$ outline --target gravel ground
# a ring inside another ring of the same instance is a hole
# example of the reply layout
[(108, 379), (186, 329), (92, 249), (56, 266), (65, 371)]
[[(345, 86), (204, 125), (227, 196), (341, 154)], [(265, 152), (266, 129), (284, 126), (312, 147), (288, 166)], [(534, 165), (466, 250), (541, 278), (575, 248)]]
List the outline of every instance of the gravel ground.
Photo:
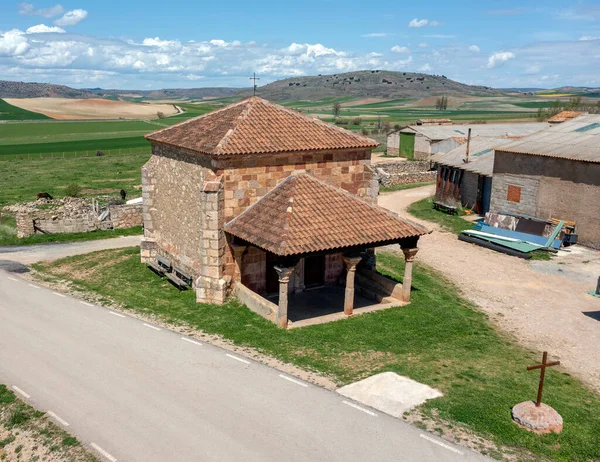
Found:
[[(550, 261), (527, 261), (457, 240), (457, 236), (441, 230), (436, 224), (409, 217), (435, 231), (421, 238), (417, 259), (440, 271), (461, 289), (465, 296), (489, 315), (491, 320), (503, 330), (512, 334), (525, 346), (542, 351), (547, 350), (552, 359), (559, 359), (566, 369), (600, 393), (600, 299), (586, 293), (595, 288), (597, 280), (600, 275), (600, 252), (574, 245), (569, 251), (562, 251)], [(435, 185), (383, 194), (379, 198), (379, 204), (408, 218), (407, 207), (412, 203), (434, 194)]]

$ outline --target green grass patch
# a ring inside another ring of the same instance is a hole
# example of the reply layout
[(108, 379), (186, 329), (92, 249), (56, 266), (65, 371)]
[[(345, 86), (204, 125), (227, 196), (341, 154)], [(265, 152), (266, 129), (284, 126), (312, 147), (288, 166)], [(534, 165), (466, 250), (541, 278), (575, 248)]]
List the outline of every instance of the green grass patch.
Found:
[(460, 216), (465, 214), (460, 208), (457, 215), (450, 215), (444, 212), (433, 209), (433, 202), (434, 198), (427, 198), (409, 205), (408, 211), (414, 216), (421, 219), (439, 224), (444, 229), (458, 235), (463, 230), (474, 228), (474, 223), (465, 220)]
[[(238, 345), (253, 347), (265, 353), (307, 369), (323, 373), (344, 384), (384, 371), (392, 371), (440, 389), (445, 395), (421, 406), (424, 413), (439, 416), (455, 425), (463, 426), (498, 444), (532, 452), (539, 457), (565, 461), (599, 459), (600, 451), (597, 438), (600, 433), (600, 399), (573, 377), (557, 368), (548, 371), (544, 400), (564, 417), (565, 426), (562, 434), (537, 435), (521, 429), (512, 422), (509, 409), (516, 403), (536, 397), (538, 374), (525, 371), (526, 366), (539, 361), (538, 354), (520, 347), (507, 337), (497, 333), (484, 315), (459, 295), (455, 287), (438, 272), (417, 263), (414, 270), (411, 306), (393, 308), (336, 322), (287, 331), (281, 330), (233, 300), (222, 306), (197, 304), (193, 291), (181, 292), (155, 275), (139, 262), (139, 247), (98, 252), (34, 265), (37, 270), (67, 277), (80, 289), (94, 292), (120, 303), (124, 309), (157, 317), (164, 321), (221, 335)], [(403, 273), (403, 259), (391, 253), (379, 253), (378, 270), (400, 281)]]
[[(98, 462), (97, 458), (85, 450), (76, 438), (70, 435), (53, 423), (46, 414), (35, 409), (17, 398), (12, 391), (0, 383), (0, 436), (0, 460), (26, 460), (22, 457), (25, 453), (28, 461), (48, 460), (48, 451), (56, 453), (51, 460), (64, 461)], [(11, 458), (9, 454), (17, 454)]]
[(47, 116), (42, 114), (29, 111), (12, 105), (8, 103), (4, 100), (0, 98), (0, 120), (30, 120), (47, 119), (51, 119)]
[(380, 188), (380, 192), (384, 193), (388, 192), (399, 191), (403, 190), (416, 188), (435, 184), (435, 182), (419, 182), (421, 183), (402, 184), (390, 186), (381, 186)]
[(3, 155), (21, 155), (45, 153), (51, 153), (58, 157), (63, 153), (88, 151), (92, 153), (101, 150), (127, 149), (145, 147), (150, 148), (150, 144), (142, 135), (137, 136), (121, 138), (107, 138), (59, 142), (54, 142), (27, 144), (0, 145), (0, 161)]
[(65, 193), (65, 188), (75, 180), (83, 189), (124, 189), (130, 198), (141, 196), (141, 190), (133, 188), (141, 185), (141, 168), (150, 157), (150, 152), (141, 153), (118, 156), (91, 157), (64, 159), (39, 159), (28, 161), (2, 161), (0, 155), (0, 207), (18, 202), (34, 201), (38, 192), (48, 192), (54, 197), (63, 197)]

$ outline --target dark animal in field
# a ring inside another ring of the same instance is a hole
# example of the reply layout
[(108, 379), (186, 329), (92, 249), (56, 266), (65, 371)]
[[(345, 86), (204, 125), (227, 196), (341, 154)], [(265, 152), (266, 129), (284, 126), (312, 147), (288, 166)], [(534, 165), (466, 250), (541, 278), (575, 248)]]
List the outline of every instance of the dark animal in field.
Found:
[(125, 190), (121, 189), (120, 191), (120, 195), (123, 201), (127, 198), (126, 197), (127, 194)]
[(53, 198), (49, 193), (45, 192), (41, 192), (37, 194), (37, 198), (40, 199), (42, 199), (43, 198), (52, 200)]

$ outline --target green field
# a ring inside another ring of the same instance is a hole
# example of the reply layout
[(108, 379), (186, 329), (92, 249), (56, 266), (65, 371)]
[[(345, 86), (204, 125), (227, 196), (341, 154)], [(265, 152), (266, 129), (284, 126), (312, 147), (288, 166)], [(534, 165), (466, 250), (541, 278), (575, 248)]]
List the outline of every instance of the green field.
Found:
[(9, 104), (1, 98), (0, 100), (0, 120), (29, 120), (46, 119), (50, 119), (50, 118), (42, 114), (37, 113), (25, 110), (14, 106)]
[(117, 196), (119, 189), (124, 189), (130, 197), (136, 197), (141, 195), (141, 168), (151, 155), (148, 151), (135, 154), (98, 157), (87, 157), (67, 159), (41, 159), (29, 161), (0, 161), (0, 207), (18, 202), (29, 201), (35, 201), (37, 192), (47, 192), (56, 198), (64, 197), (66, 185), (76, 182), (84, 189), (95, 190), (113, 189)]

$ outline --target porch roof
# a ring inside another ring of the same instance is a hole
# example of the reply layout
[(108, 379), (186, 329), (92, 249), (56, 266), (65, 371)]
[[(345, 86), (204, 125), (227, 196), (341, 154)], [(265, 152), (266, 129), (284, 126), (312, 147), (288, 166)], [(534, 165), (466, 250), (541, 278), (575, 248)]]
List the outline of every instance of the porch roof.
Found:
[(428, 230), (421, 226), (403, 219), (386, 209), (370, 203), (342, 189), (334, 187), (307, 173), (290, 176), (247, 210), (225, 225), (225, 231), (263, 249), (280, 256), (289, 256), (326, 250), (395, 241), (427, 234)]

